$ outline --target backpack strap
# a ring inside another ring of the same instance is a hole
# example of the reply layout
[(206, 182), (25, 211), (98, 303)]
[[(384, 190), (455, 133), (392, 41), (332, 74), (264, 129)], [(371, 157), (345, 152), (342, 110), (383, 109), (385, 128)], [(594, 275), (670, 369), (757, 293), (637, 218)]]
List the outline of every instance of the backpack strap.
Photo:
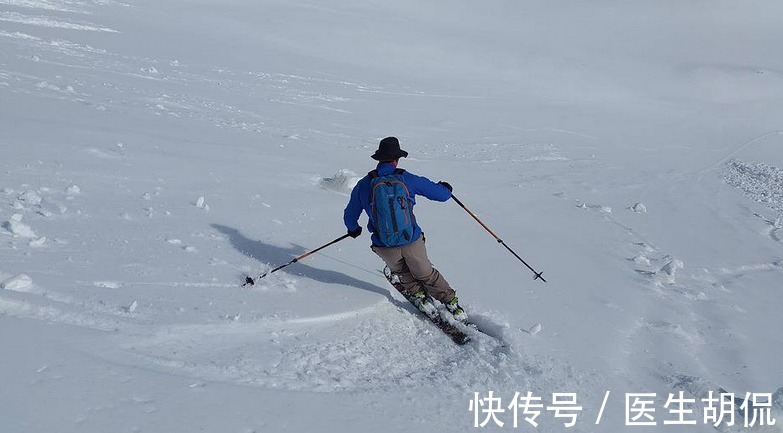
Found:
[[(368, 176), (372, 179), (378, 178), (379, 176), (377, 169), (373, 170), (368, 173)], [(393, 173), (393, 174), (397, 175), (405, 173), (405, 170), (400, 168), (396, 168)]]

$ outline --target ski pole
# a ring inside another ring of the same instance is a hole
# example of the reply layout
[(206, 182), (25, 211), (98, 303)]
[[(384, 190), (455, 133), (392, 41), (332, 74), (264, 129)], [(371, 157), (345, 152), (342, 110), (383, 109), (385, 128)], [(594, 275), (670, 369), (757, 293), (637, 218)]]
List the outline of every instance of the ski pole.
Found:
[(243, 287), (249, 285), (254, 285), (257, 280), (263, 278), (267, 275), (275, 272), (299, 261), (325, 248), (343, 240), (350, 236), (349, 234), (346, 234), (330, 242), (300, 256), (295, 258), (289, 262), (276, 268), (266, 272), (254, 280), (249, 276), (247, 276), (244, 284), (242, 284)]
[(542, 275), (544, 271), (540, 272), (537, 272), (515, 252), (500, 238), (483, 222), (468, 208), (455, 196), (452, 194), (451, 198), (461, 207), (474, 219), (501, 244), (518, 259), (529, 269), (535, 274), (534, 280), (540, 279), (544, 282), (547, 282)]

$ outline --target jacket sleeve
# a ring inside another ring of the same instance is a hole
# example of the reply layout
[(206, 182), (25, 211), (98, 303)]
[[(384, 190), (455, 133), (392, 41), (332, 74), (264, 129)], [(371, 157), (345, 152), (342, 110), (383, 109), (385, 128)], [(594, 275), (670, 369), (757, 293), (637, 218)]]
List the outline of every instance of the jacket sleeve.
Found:
[(361, 183), (358, 183), (353, 189), (351, 193), (350, 199), (344, 211), (344, 224), (349, 231), (354, 231), (360, 228), (358, 221), (363, 209), (362, 206), (359, 192)]
[(451, 192), (444, 186), (434, 182), (425, 177), (415, 175), (405, 172), (408, 179), (406, 182), (413, 190), (411, 193), (421, 195), (431, 200), (442, 202), (448, 201), (451, 197)]

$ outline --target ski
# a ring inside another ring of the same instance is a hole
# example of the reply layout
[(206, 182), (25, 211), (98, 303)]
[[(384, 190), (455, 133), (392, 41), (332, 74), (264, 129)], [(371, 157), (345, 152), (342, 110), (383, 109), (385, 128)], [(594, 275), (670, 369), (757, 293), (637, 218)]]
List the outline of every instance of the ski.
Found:
[(452, 341), (458, 345), (464, 345), (471, 341), (470, 336), (463, 331), (458, 325), (447, 320), (441, 316), (441, 312), (434, 304), (429, 296), (423, 300), (414, 298), (404, 292), (402, 285), (394, 278), (386, 267), (383, 274), (393, 287), (399, 292), (436, 327), (449, 337)]
[(434, 325), (449, 337), (455, 343), (459, 345), (463, 345), (467, 343), (471, 340), (470, 336), (468, 335), (455, 324), (450, 322), (441, 316), (441, 312), (435, 307), (431, 300), (429, 303), (431, 310), (422, 305), (422, 302), (407, 295), (401, 291), (401, 286), (395, 284), (395, 288), (415, 307)]

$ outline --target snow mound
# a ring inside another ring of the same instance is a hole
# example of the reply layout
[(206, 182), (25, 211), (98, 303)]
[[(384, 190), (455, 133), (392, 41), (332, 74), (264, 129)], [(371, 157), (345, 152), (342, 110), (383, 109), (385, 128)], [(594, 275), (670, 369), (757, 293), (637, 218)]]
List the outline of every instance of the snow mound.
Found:
[(195, 206), (206, 211), (209, 211), (210, 209), (209, 205), (207, 204), (204, 196), (200, 196), (194, 203), (194, 207)]
[(647, 208), (644, 204), (639, 202), (630, 207), (631, 210), (636, 213), (645, 213), (647, 212)]
[(67, 195), (72, 196), (79, 195), (81, 192), (80, 188), (76, 185), (72, 185), (67, 188), (66, 189), (65, 191)]
[(343, 194), (350, 194), (351, 191), (361, 178), (353, 172), (347, 169), (340, 169), (332, 178), (323, 178), (318, 181), (321, 187)]
[(23, 201), (30, 205), (38, 205), (42, 202), (42, 198), (36, 191), (28, 190), (17, 196), (17, 200)]
[(747, 163), (736, 160), (730, 160), (727, 164), (727, 168), (724, 174), (724, 180), (729, 184), (740, 190), (749, 198), (760, 203), (762, 203), (779, 212), (783, 212), (783, 170), (763, 163), (753, 162)]
[(683, 269), (684, 265), (683, 261), (675, 258), (669, 258), (663, 266), (658, 272), (659, 280), (664, 283), (671, 284), (675, 283), (676, 274), (678, 269)]
[(14, 214), (10, 219), (2, 224), (2, 228), (3, 228), (15, 236), (26, 238), (35, 238), (37, 237), (35, 233), (30, 226), (22, 222), (22, 214)]
[(649, 258), (646, 255), (642, 254), (638, 254), (638, 255), (630, 259), (631, 260), (638, 265), (647, 266), (651, 266), (651, 262)]
[(43, 247), (47, 240), (47, 238), (46, 237), (42, 237), (40, 238), (31, 240), (29, 243), (29, 246), (34, 248), (38, 248)]
[(20, 274), (6, 279), (0, 283), (0, 288), (7, 290), (15, 291), (20, 292), (30, 292), (33, 287), (33, 283), (31, 277), (25, 274)]

